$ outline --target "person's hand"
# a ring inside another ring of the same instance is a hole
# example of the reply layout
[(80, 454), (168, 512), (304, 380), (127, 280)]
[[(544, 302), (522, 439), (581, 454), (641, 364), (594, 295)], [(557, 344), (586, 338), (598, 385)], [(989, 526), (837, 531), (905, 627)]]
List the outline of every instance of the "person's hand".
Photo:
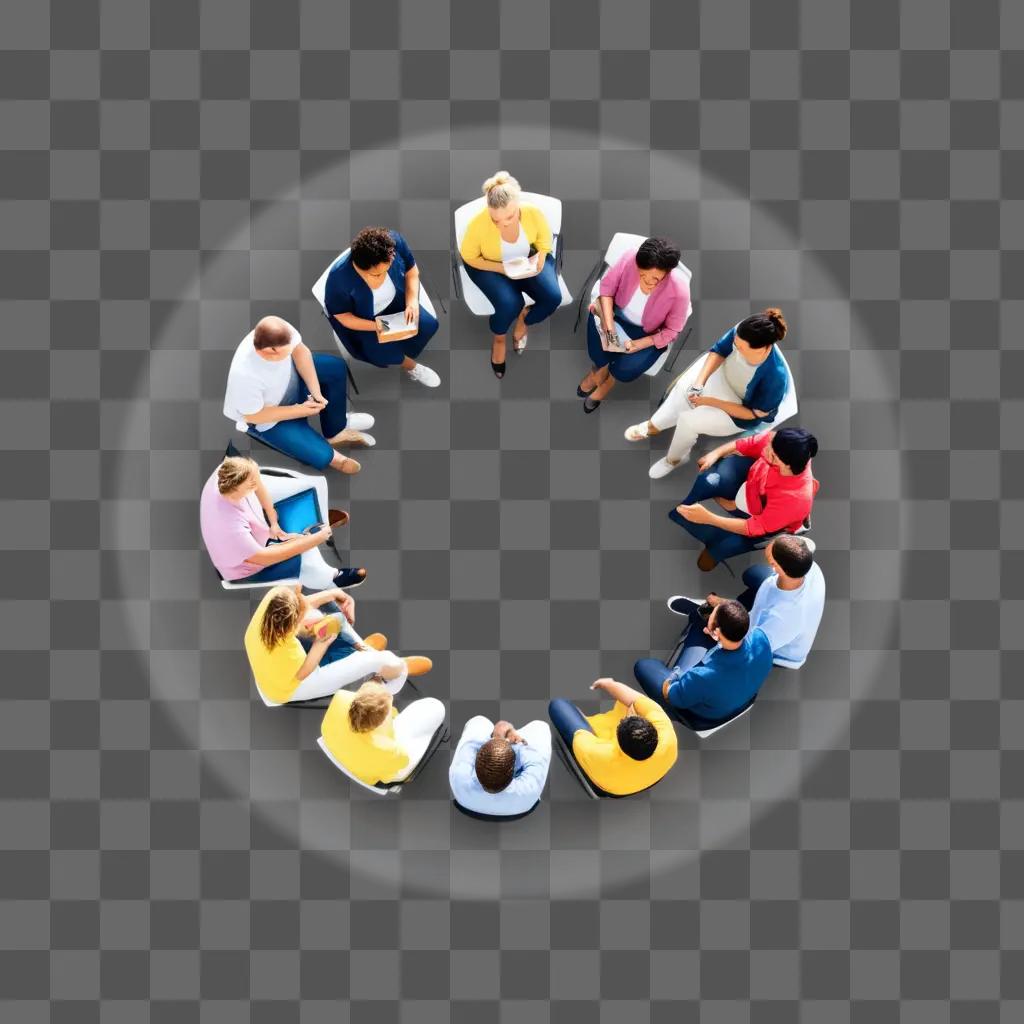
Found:
[(591, 685), (590, 690), (602, 690), (606, 689), (607, 685), (616, 681), (609, 677), (603, 677), (598, 679), (593, 683)]
[(510, 728), (504, 737), (509, 743), (525, 745), (526, 741), (514, 728)]
[(384, 325), (381, 318), (374, 318), (374, 323), (376, 332), (379, 337), (384, 331)]
[(698, 400), (702, 394), (704, 389), (704, 385), (697, 385), (695, 384), (688, 387), (685, 398), (692, 409), (698, 407)]
[(288, 539), (292, 536), (281, 528), (276, 514), (269, 518), (268, 526), (269, 528), (269, 540), (282, 541)]
[(506, 720), (499, 720), (495, 725), (492, 731), (492, 738), (503, 739), (508, 739), (509, 733), (515, 731), (512, 723)]
[(676, 507), (676, 512), (688, 521), (699, 524), (706, 524), (710, 522), (711, 518), (711, 513), (700, 504), (689, 505), (681, 504)]
[(411, 305), (407, 305), (405, 309), (405, 321), (407, 325), (413, 326), (418, 325), (419, 313), (419, 307), (418, 302)]
[(354, 646), (356, 650), (365, 652), (372, 650), (364, 641), (360, 640), (360, 641), (355, 642)]
[(333, 599), (338, 606), (343, 615), (350, 625), (354, 625), (355, 617), (355, 601), (353, 597), (345, 591), (337, 588), (334, 593)]
[(703, 472), (707, 470), (718, 460), (714, 453), (709, 453), (700, 457), (697, 462), (697, 467), (700, 472)]
[(705, 397), (702, 395), (698, 394), (693, 396), (687, 396), (688, 402), (691, 408), (695, 408), (711, 406), (713, 405), (715, 400), (709, 397)]
[(314, 643), (321, 645), (325, 648), (329, 647), (340, 634), (338, 631), (330, 631), (322, 635), (317, 631), (321, 624), (317, 623), (312, 628), (315, 639)]
[(322, 523), (313, 533), (314, 536), (318, 545), (328, 542), (332, 536), (332, 527), (327, 523)]
[(325, 408), (329, 401), (323, 396), (319, 389), (308, 394), (310, 395), (308, 396)]
[(711, 592), (706, 596), (705, 600), (712, 608), (716, 607), (724, 601), (726, 600), (713, 592)]
[(306, 416), (317, 414), (323, 409), (326, 402), (322, 403), (310, 395), (301, 403), (297, 403)]

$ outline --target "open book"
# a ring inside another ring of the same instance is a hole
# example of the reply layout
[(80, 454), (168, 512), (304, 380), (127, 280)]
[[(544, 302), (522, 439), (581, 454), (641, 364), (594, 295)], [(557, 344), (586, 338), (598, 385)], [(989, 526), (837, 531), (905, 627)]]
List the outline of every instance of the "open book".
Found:
[(408, 324), (405, 319), (405, 310), (385, 316), (378, 315), (377, 319), (382, 328), (378, 335), (379, 341), (384, 342), (403, 340), (417, 333), (419, 327), (415, 324)]
[(615, 332), (606, 332), (600, 317), (594, 313), (594, 318), (603, 350), (618, 353), (623, 353), (627, 351), (625, 343), (631, 339), (619, 322), (614, 323)]
[(535, 272), (535, 255), (527, 257), (519, 257), (503, 262), (504, 269), (506, 276), (512, 279), (518, 279), (533, 276)]

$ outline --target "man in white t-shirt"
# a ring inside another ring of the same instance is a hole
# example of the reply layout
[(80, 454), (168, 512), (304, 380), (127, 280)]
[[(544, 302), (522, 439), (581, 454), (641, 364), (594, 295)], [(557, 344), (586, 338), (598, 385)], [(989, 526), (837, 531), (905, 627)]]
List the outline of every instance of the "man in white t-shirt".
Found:
[[(300, 462), (321, 470), (330, 467), (350, 475), (360, 470), (360, 463), (335, 452), (332, 445), (374, 446), (374, 438), (362, 432), (373, 426), (373, 416), (347, 412), (347, 365), (341, 357), (322, 353), (311, 353), (292, 324), (276, 316), (265, 316), (238, 346), (229, 368), (223, 412), (240, 429)], [(322, 437), (307, 421), (311, 415), (319, 415)]]
[[(773, 539), (765, 550), (766, 564), (750, 566), (742, 575), (747, 589), (737, 598), (750, 612), (750, 629), (762, 629), (769, 640), (775, 664), (796, 669), (803, 665), (813, 644), (822, 617), (826, 589), (824, 577), (808, 544), (798, 536), (783, 534)], [(696, 603), (690, 598), (677, 596), (669, 599), (668, 606), (675, 613), (688, 616), (695, 611)], [(708, 612), (724, 599), (712, 593), (707, 596), (704, 609)]]

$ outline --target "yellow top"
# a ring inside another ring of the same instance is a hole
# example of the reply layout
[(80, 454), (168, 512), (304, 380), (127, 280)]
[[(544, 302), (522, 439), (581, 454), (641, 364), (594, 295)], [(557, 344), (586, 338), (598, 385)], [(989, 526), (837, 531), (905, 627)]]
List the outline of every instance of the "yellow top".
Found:
[(297, 673), (306, 659), (306, 653), (296, 636), (292, 636), (271, 650), (265, 647), (260, 636), (260, 624), (274, 589), (270, 589), (260, 603), (247, 628), (244, 637), (244, 645), (257, 686), (263, 696), (276, 703), (286, 703), (299, 685)]
[[(460, 249), (460, 255), (464, 261), (482, 259), (502, 263), (501, 235), (485, 206), (468, 224)], [(550, 254), (553, 247), (552, 233), (545, 216), (539, 208), (526, 203), (520, 203), (520, 222), (527, 240), (538, 252)]]
[(364, 733), (357, 733), (352, 730), (349, 720), (349, 707), (355, 697), (352, 691), (340, 690), (334, 694), (322, 722), (321, 733), (327, 748), (335, 759), (360, 780), (371, 785), (393, 781), (398, 773), (409, 765), (408, 754), (399, 746), (392, 726), (398, 711), (392, 706), (389, 718), (377, 729)]
[(617, 743), (616, 728), (628, 709), (618, 701), (610, 711), (586, 718), (594, 733), (579, 730), (574, 734), (572, 747), (574, 755), (587, 776), (601, 789), (610, 794), (620, 796), (635, 793), (654, 785), (670, 770), (677, 758), (677, 739), (672, 723), (665, 711), (651, 699), (642, 696), (634, 702), (634, 711), (654, 725), (658, 735), (658, 745), (650, 758), (642, 761), (635, 760), (623, 752)]

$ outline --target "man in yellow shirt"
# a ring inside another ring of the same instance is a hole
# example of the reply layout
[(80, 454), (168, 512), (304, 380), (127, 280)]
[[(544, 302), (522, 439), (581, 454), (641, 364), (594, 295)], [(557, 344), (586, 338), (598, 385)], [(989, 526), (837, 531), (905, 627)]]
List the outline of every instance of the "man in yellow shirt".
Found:
[(670, 769), (677, 759), (677, 740), (671, 720), (660, 706), (642, 693), (610, 678), (600, 678), (590, 688), (603, 693), (615, 700), (613, 709), (587, 718), (575, 705), (564, 699), (551, 700), (548, 717), (588, 779), (604, 795), (623, 796), (639, 792), (656, 784)]
[(371, 681), (365, 683), (355, 692), (341, 690), (335, 693), (324, 717), (321, 728), (323, 742), (329, 756), (353, 775), (368, 785), (401, 781), (410, 775), (429, 749), (431, 739), (445, 721), (445, 707), (437, 698), (423, 698), (412, 702), (399, 713), (393, 706), (392, 696), (382, 684)]

